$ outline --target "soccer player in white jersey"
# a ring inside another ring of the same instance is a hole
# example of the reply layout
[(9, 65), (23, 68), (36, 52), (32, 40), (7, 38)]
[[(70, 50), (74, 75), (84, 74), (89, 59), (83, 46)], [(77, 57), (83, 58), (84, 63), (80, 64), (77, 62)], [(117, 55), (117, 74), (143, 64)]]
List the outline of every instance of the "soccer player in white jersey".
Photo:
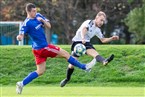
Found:
[[(95, 36), (97, 36), (100, 40), (102, 43), (106, 43), (110, 42), (114, 40), (119, 40), (119, 37), (118, 36), (114, 36), (107, 38), (104, 37), (102, 33), (100, 28), (104, 23), (106, 19), (106, 14), (104, 12), (100, 11), (96, 16), (94, 20), (88, 20), (84, 21), (77, 31), (75, 36), (73, 37), (72, 42), (73, 42), (71, 47), (72, 55), (73, 56), (77, 59), (80, 57), (76, 55), (73, 51), (76, 44), (80, 43), (84, 44), (87, 50), (86, 49), (86, 54), (93, 57), (95, 61), (93, 62), (101, 62), (104, 66), (108, 64), (109, 62), (113, 60), (114, 56), (113, 54), (109, 57), (106, 59), (104, 58), (100, 55), (99, 54), (90, 42), (91, 38)], [(70, 64), (69, 63), (67, 70), (66, 78), (60, 82), (60, 86), (62, 87), (65, 86), (68, 81), (69, 81), (74, 70), (74, 66)]]
[(19, 94), (21, 94), (24, 86), (25, 86), (31, 82), (35, 79), (44, 74), (44, 73), (46, 69), (46, 62), (47, 58), (52, 58), (59, 57), (64, 58), (71, 64), (72, 64), (77, 67), (84, 70), (89, 71), (93, 66), (92, 62), (91, 62), (87, 64), (83, 64), (78, 61), (74, 58), (66, 51), (57, 46), (47, 43), (46, 38), (44, 33), (44, 29), (46, 26), (49, 30), (51, 27), (51, 25), (48, 19), (47, 19), (42, 15), (39, 13), (37, 13), (36, 6), (34, 4), (30, 3), (29, 2), (26, 6), (27, 17), (24, 22), (21, 28), (19, 35), (17, 35), (17, 40), (20, 41), (21, 41), (26, 33), (31, 37), (32, 41), (32, 51), (34, 55), (35, 59), (35, 61), (37, 69), (34, 71), (28, 74), (23, 80), (16, 83), (16, 92)]

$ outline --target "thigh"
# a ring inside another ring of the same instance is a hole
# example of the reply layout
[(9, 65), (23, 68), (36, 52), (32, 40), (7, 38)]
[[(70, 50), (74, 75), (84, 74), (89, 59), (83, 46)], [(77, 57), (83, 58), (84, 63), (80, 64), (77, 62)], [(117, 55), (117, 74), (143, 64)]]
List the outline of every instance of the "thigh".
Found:
[(50, 44), (42, 50), (41, 55), (43, 57), (51, 57), (52, 58), (57, 56), (60, 50), (61, 49), (57, 46)]
[(95, 48), (90, 42), (86, 42), (85, 44), (87, 51), (86, 49), (86, 54), (95, 58), (99, 53), (97, 52)]
[(56, 46), (49, 44), (48, 46), (39, 50), (33, 50), (33, 53), (35, 57), (36, 64), (38, 65), (46, 61), (47, 57), (51, 57), (52, 58), (57, 56), (59, 51), (60, 51), (60, 48)]
[(60, 48), (59, 52), (58, 52), (56, 57), (62, 57), (68, 59), (69, 59), (70, 55), (67, 51), (61, 48)]
[(47, 57), (43, 57), (42, 58), (41, 53), (43, 49), (39, 49), (41, 50), (32, 50), (33, 54), (34, 54), (35, 60), (36, 65), (38, 65), (46, 61)]
[(96, 50), (94, 46), (89, 42), (87, 42), (83, 45), (85, 45), (86, 49), (92, 49)]
[(99, 56), (99, 53), (94, 49), (87, 49), (86, 54), (95, 58), (98, 54)]

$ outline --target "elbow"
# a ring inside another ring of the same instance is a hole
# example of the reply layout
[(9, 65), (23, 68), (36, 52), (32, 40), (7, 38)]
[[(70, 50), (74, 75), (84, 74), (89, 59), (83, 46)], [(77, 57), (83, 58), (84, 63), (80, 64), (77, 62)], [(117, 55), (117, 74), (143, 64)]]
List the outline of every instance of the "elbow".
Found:
[(51, 24), (49, 22), (45, 22), (44, 25), (47, 29), (51, 29)]
[(51, 29), (51, 25), (52, 24), (48, 23), (48, 28)]
[(101, 39), (102, 44), (103, 43), (106, 43), (105, 39)]
[(49, 29), (51, 29), (51, 25), (49, 25)]
[(100, 42), (105, 43), (107, 42), (103, 40), (103, 41)]
[(46, 29), (51, 29), (51, 25), (49, 24), (45, 26), (48, 28)]

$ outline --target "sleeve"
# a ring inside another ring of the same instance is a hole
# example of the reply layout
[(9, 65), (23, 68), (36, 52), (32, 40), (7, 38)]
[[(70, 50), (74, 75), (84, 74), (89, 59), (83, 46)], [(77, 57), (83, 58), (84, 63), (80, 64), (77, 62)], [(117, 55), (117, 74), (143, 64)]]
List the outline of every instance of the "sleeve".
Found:
[(25, 20), (20, 29), (20, 33), (18, 34), (24, 34), (28, 32), (28, 25), (27, 27)]
[(39, 13), (37, 13), (36, 16), (38, 16), (44, 19), (45, 21), (50, 22), (49, 19), (48, 19), (41, 14)]
[(85, 21), (84, 21), (79, 29), (81, 30), (81, 38), (83, 38), (83, 28), (86, 27), (88, 31), (89, 27), (89, 21), (91, 20), (87, 20)]
[(96, 32), (96, 36), (100, 39), (105, 37), (104, 36), (99, 28), (98, 29)]
[(89, 22), (92, 20), (87, 20), (83, 22), (82, 25), (87, 28), (89, 27)]

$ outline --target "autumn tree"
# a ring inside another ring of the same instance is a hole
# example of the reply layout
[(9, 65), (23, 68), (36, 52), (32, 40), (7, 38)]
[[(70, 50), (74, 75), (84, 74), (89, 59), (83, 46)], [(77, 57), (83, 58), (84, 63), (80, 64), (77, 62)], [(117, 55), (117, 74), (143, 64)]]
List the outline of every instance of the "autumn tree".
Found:
[(107, 38), (108, 37), (109, 37), (115, 26), (115, 25), (119, 25), (119, 27), (123, 26), (125, 30), (123, 32), (125, 35), (125, 43), (130, 43), (130, 37), (131, 33), (128, 31), (128, 27), (125, 25), (123, 21), (127, 14), (133, 9), (142, 5), (142, 0), (1, 0), (0, 12), (1, 12), (0, 16), (2, 21), (23, 21), (25, 18), (26, 17), (25, 6), (26, 3), (31, 2), (35, 4), (37, 6), (38, 12), (42, 13), (45, 16), (49, 19), (52, 25), (51, 33), (55, 33), (58, 34), (60, 42), (61, 43), (70, 44), (71, 42), (72, 37), (75, 35), (75, 32), (82, 22), (87, 19), (94, 19), (96, 14), (100, 11), (100, 10), (105, 12), (107, 15), (107, 21), (103, 28), (102, 26), (102, 30)]

